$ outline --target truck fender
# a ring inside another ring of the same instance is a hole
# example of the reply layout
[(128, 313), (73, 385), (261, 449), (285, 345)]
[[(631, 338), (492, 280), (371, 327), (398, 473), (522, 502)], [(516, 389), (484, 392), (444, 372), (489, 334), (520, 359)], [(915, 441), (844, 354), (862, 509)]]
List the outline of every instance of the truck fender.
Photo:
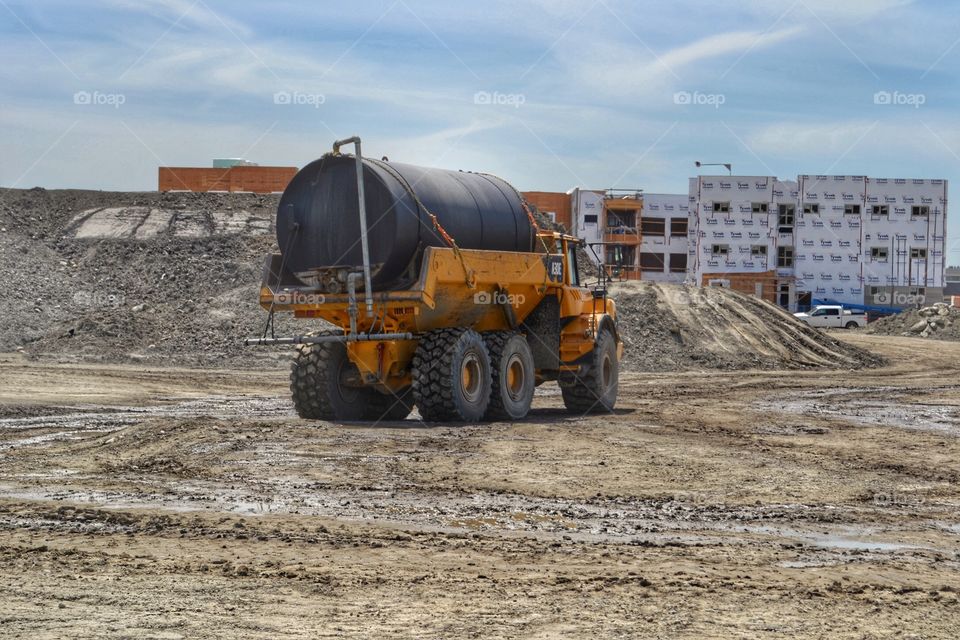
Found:
[(617, 327), (617, 323), (615, 321), (610, 315), (604, 314), (601, 318), (598, 324), (598, 333), (605, 329), (609, 329), (613, 335), (617, 344), (621, 343)]

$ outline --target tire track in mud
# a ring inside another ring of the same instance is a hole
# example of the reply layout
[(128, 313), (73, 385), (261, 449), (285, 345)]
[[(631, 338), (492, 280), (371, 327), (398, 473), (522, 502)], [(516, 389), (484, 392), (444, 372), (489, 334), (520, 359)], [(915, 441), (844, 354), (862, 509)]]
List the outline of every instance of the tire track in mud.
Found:
[[(361, 444), (370, 432), (361, 429), (338, 437), (346, 450), (301, 451), (302, 431), (284, 443), (284, 425), (293, 422), (287, 399), (233, 397), (220, 395), (153, 407), (131, 407), (64, 413), (60, 415), (3, 419), (0, 429), (31, 432), (39, 428), (53, 431), (1, 443), (6, 449), (25, 449), (32, 455), (47, 449), (48, 472), (36, 471), (14, 483), (9, 474), (0, 474), (0, 498), (41, 503), (89, 505), (112, 513), (152, 509), (178, 513), (205, 512), (257, 516), (317, 517), (339, 522), (445, 534), (477, 533), (496, 537), (531, 536), (538, 539), (626, 545), (735, 546), (779, 543), (834, 551), (853, 550), (879, 558), (921, 552), (950, 558), (949, 549), (898, 542), (900, 529), (891, 522), (870, 532), (842, 523), (828, 524), (838, 506), (793, 504), (746, 505), (728, 502), (724, 495), (679, 491), (667, 498), (551, 498), (504, 492), (440, 490), (400, 480), (401, 476), (388, 474), (372, 485), (314, 481), (303, 474), (310, 469), (329, 467), (333, 472), (359, 464), (373, 467), (407, 459), (424, 444), (453, 455), (448, 439), (456, 437), (456, 429), (428, 442), (417, 436), (410, 454), (405, 445), (393, 454), (363, 453)], [(237, 450), (230, 438), (230, 424), (240, 418), (248, 431), (252, 427), (278, 435)], [(54, 463), (90, 459), (102, 459), (94, 467), (69, 473)], [(884, 516), (884, 511), (867, 505), (856, 508), (868, 521)], [(943, 516), (935, 504), (914, 514), (929, 521)]]

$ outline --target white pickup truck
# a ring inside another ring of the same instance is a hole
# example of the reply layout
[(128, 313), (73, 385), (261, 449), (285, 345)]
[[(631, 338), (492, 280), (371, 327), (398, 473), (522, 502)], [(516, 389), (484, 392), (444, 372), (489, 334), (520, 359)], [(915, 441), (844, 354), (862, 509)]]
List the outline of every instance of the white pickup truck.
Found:
[(850, 329), (867, 326), (867, 317), (864, 311), (845, 309), (839, 305), (819, 305), (805, 313), (794, 313), (795, 317), (813, 327), (828, 328), (843, 328)]

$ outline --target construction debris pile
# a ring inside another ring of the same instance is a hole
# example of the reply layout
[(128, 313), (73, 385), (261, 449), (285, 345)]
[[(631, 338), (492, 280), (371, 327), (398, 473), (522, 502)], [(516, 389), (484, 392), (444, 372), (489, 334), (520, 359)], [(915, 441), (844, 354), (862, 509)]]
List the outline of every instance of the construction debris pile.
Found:
[[(279, 197), (248, 194), (186, 193), (136, 193), (32, 190), (0, 190), (0, 275), (8, 290), (0, 300), (0, 349), (65, 360), (160, 363), (190, 366), (285, 366), (290, 356), (286, 350), (243, 347), (242, 338), (262, 333), (266, 315), (257, 302), (263, 256), (276, 248), (272, 225)], [(725, 290), (625, 282), (614, 287), (626, 357), (623, 368), (644, 371), (760, 368), (843, 367), (854, 368), (878, 364), (875, 357), (803, 324), (769, 304)], [(277, 316), (277, 334), (290, 335), (303, 330), (303, 325)], [(597, 278), (585, 254), (581, 255), (582, 277)]]
[(789, 369), (815, 367), (828, 368), (856, 368), (878, 366), (883, 360), (870, 353), (808, 326), (772, 304), (722, 288), (708, 288), (634, 281), (615, 284), (611, 290), (620, 318), (619, 329), (625, 348), (624, 365), (627, 370), (650, 371), (729, 369)]
[(0, 276), (7, 286), (7, 294), (0, 299), (0, 314), (6, 320), (0, 328), (0, 351), (20, 350), (29, 354), (51, 356), (59, 360), (138, 361), (195, 366), (216, 366), (286, 359), (282, 350), (256, 350), (242, 346), (242, 338), (262, 332), (265, 316), (257, 301), (263, 257), (276, 244), (271, 226), (279, 196), (200, 193), (131, 193), (33, 189), (29, 190), (0, 190)]
[(942, 302), (933, 305), (913, 310), (907, 310), (895, 315), (882, 318), (870, 324), (866, 330), (867, 333), (883, 335), (909, 336), (954, 341), (960, 341), (960, 310)]

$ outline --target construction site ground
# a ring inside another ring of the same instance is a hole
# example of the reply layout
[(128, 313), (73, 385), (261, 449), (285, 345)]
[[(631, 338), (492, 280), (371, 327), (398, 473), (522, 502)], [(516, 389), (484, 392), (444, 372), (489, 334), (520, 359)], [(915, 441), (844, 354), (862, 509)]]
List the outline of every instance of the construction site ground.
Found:
[(284, 365), (233, 370), (165, 369), (161, 364), (66, 363), (18, 354), (0, 355), (0, 634), (6, 637), (189, 638), (223, 637), (534, 638), (957, 638), (960, 630), (960, 343), (839, 332), (834, 335), (887, 358), (887, 365), (862, 369), (624, 372), (615, 415), (568, 416), (554, 384), (539, 388), (533, 413), (524, 422), (463, 426), (403, 421), (372, 426), (306, 422), (292, 414)]

